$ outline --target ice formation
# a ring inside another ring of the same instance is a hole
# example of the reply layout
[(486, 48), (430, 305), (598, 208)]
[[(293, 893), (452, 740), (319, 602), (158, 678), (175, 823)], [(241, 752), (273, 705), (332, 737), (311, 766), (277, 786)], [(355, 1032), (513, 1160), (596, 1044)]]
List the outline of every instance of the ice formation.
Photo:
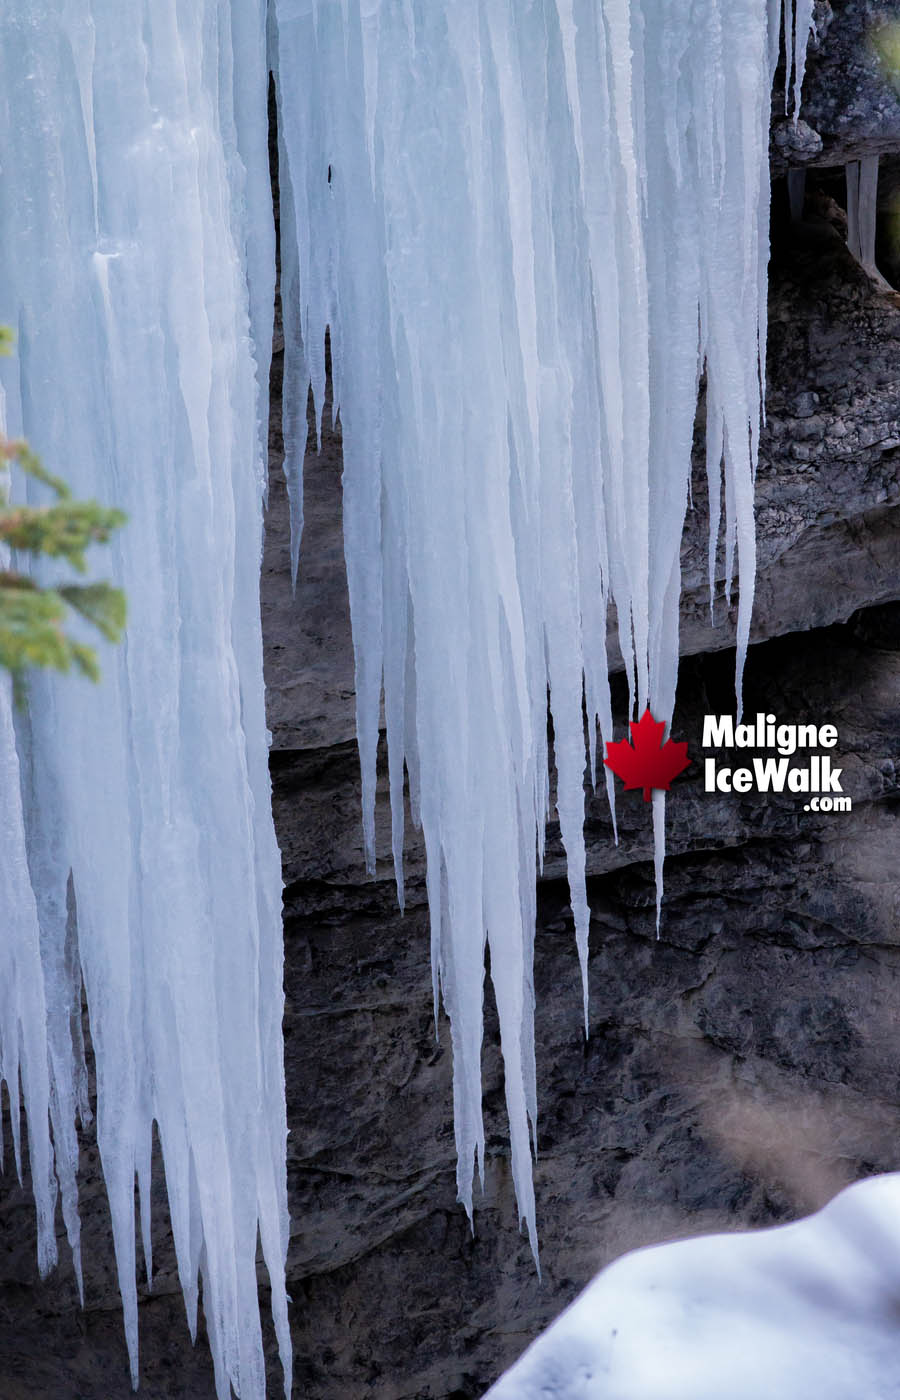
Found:
[[(284, 1261), (287, 1242), (279, 869), (268, 798), (258, 598), (260, 518), (274, 265), (266, 148), (267, 22), (279, 98), (287, 459), (298, 553), (306, 378), (322, 408), (325, 326), (331, 326), (335, 397), (343, 425), (346, 551), (353, 619), (367, 860), (374, 864), (375, 758), (384, 688), (396, 875), (402, 895), (404, 780), (426, 843), (434, 983), (451, 1015), (459, 1196), (471, 1212), (473, 1168), (484, 1159), (480, 1080), (485, 943), (499, 1008), (516, 1193), (536, 1249), (530, 1142), (536, 1123), (532, 964), (536, 870), (552, 803), (563, 831), (584, 986), (589, 918), (584, 879), (584, 779), (612, 734), (606, 616), (611, 609), (635, 708), (670, 722), (678, 657), (679, 558), (698, 385), (705, 372), (712, 602), (722, 516), (727, 593), (736, 567), (738, 674), (748, 641), (754, 570), (752, 491), (761, 410), (766, 298), (769, 94), (782, 20), (777, 0), (287, 0), (153, 0), (9, 0), (0, 19), (2, 202), (0, 209), (0, 318), (18, 329), (18, 360), (4, 371), (6, 431), (25, 434), (78, 493), (122, 506), (132, 520), (107, 562), (131, 601), (127, 645), (103, 657), (103, 686), (36, 677), (28, 713), (15, 718), (0, 687), (0, 771), (3, 781), (1, 1072), (26, 1105), (42, 1269), (53, 1261), (56, 1190), (78, 1264), (75, 1119), (88, 1111), (79, 1011), (83, 977), (97, 1067), (99, 1142), (110, 1201), (132, 1368), (138, 1367), (133, 1184), (138, 1177), (147, 1272), (152, 1122), (158, 1125), (182, 1285), (193, 1327), (201, 1278), (219, 1393), (264, 1394), (255, 1257), (260, 1232), (289, 1387)], [(798, 92), (811, 3), (799, 0), (789, 48)], [(661, 878), (665, 799), (656, 793), (653, 814)], [(558, 788), (548, 780), (547, 693)]]
[(792, 1224), (755, 1232), (714, 1235), (653, 1247), (628, 1254), (603, 1271), (489, 1391), (486, 1400), (721, 1400), (791, 1400), (815, 1396), (817, 1400), (845, 1400), (849, 1395), (887, 1399), (900, 1394), (900, 1334), (896, 1321), (900, 1290), (900, 1175), (875, 1177), (849, 1187), (815, 1215)]
[[(770, 93), (783, 21), (779, 0), (547, 0), (523, 6), (516, 0), (276, 0), (287, 382), (312, 385), (319, 412), (324, 398), (324, 330), (330, 325), (336, 406), (343, 426), (345, 539), (355, 651), (366, 854), (373, 866), (375, 769), (382, 687), (389, 753), (394, 862), (401, 895), (405, 768), (412, 818), (425, 833), (434, 983), (451, 1017), (459, 1197), (471, 1214), (473, 1170), (484, 1158), (480, 1078), (485, 944), (499, 1012), (514, 1176), (521, 1213), (536, 1244), (529, 1140), (536, 1123), (532, 964), (536, 873), (552, 804), (561, 824), (585, 995), (589, 912), (585, 893), (584, 780), (611, 735), (606, 614), (614, 604), (617, 641), (637, 711), (671, 722), (678, 657), (679, 561), (698, 387), (705, 372), (710, 522), (709, 583), (715, 593), (721, 516), (727, 593), (736, 567), (738, 684), (748, 641), (755, 566), (752, 496), (763, 392), (768, 245)], [(813, 3), (802, 0), (784, 16), (786, 45), (798, 100)], [(291, 493), (299, 497), (299, 401), (286, 419)], [(658, 889), (663, 869), (664, 793), (653, 801)], [(557, 788), (549, 788), (547, 725), (549, 691)]]
[(852, 256), (868, 271), (878, 277), (875, 261), (879, 156), (866, 156), (862, 160), (848, 162), (845, 168), (848, 229), (848, 246)]
[(814, 16), (815, 0), (787, 0), (783, 5), (783, 34), (785, 61), (784, 90), (784, 112), (793, 111), (793, 120), (796, 127), (800, 117), (801, 92), (805, 71), (808, 42), (814, 27)]
[(0, 154), (0, 320), (17, 331), (17, 358), (4, 362), (5, 431), (28, 439), (78, 496), (120, 505), (131, 518), (118, 543), (93, 562), (127, 590), (131, 618), (125, 645), (102, 654), (103, 683), (35, 676), (27, 713), (12, 715), (7, 687), (0, 684), (0, 768), (3, 853), (0, 869), (0, 1062), (14, 1107), (24, 1091), (42, 1271), (54, 1261), (56, 1187), (78, 1268), (75, 1117), (88, 1114), (81, 1027), (82, 975), (97, 1071), (98, 1140), (108, 1192), (133, 1378), (138, 1374), (135, 1207), (137, 1176), (146, 1273), (150, 1275), (149, 1197), (153, 1122), (162, 1148), (179, 1273), (193, 1330), (200, 1283), (219, 1396), (261, 1400), (265, 1389), (255, 1258), (260, 1235), (289, 1389), (290, 1355), (284, 1277), (287, 1231), (280, 865), (270, 810), (258, 592), (262, 482), (274, 277), (274, 239), (268, 183), (265, 2), (159, 0), (9, 0), (0, 13)]

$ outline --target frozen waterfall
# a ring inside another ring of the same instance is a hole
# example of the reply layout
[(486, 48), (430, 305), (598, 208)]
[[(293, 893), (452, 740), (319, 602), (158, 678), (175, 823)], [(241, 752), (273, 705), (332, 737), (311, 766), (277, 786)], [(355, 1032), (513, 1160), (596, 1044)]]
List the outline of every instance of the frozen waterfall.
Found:
[[(16, 715), (0, 686), (3, 864), (0, 874), (0, 1067), (15, 1105), (22, 1077), (42, 1270), (54, 1262), (56, 1193), (78, 1266), (75, 1120), (89, 1112), (79, 1011), (84, 984), (97, 1069), (98, 1137), (109, 1195), (133, 1376), (137, 1376), (135, 1177), (148, 1276), (152, 1123), (164, 1160), (179, 1273), (193, 1329), (201, 1281), (219, 1394), (260, 1400), (265, 1390), (255, 1260), (260, 1235), (289, 1392), (290, 1356), (284, 1277), (287, 1237), (279, 860), (270, 815), (258, 594), (274, 257), (267, 157), (267, 63), (275, 65), (279, 107), (287, 465), (298, 549), (307, 381), (323, 406), (327, 325), (344, 440), (344, 520), (354, 639), (367, 858), (374, 865), (375, 764), (382, 694), (389, 747), (394, 863), (401, 896), (405, 788), (427, 849), (433, 980), (451, 1018), (459, 1197), (471, 1214), (474, 1169), (484, 1161), (480, 1068), (486, 943), (500, 1018), (515, 1183), (521, 1213), (537, 1251), (531, 1156), (536, 1120), (532, 961), (536, 878), (552, 800), (561, 822), (586, 997), (588, 927), (583, 836), (584, 784), (612, 736), (606, 626), (612, 608), (634, 707), (671, 721), (678, 659), (679, 560), (698, 387), (706, 375), (711, 603), (723, 553), (728, 595), (737, 576), (738, 683), (748, 640), (755, 564), (752, 496), (763, 389), (768, 241), (768, 115), (783, 16), (770, 0), (271, 0), (152, 0), (8, 0), (0, 20), (0, 320), (16, 327), (19, 353), (3, 367), (3, 430), (24, 435), (77, 492), (124, 508), (131, 524), (96, 564), (128, 591), (130, 620), (126, 645), (103, 655), (103, 684), (35, 676), (27, 713)], [(812, 5), (801, 0), (786, 32), (798, 86)], [(665, 796), (652, 806), (661, 886)], [(551, 798), (547, 725), (549, 691), (557, 788)]]

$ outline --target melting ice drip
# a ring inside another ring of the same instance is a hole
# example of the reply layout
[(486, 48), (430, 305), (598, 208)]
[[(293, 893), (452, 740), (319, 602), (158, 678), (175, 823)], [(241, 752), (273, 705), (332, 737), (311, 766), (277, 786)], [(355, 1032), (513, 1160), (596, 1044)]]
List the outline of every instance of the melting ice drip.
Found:
[[(382, 686), (389, 752), (394, 867), (403, 901), (404, 768), (413, 820), (425, 833), (435, 999), (440, 991), (451, 1021), (459, 1197), (471, 1215), (473, 1171), (485, 1159), (480, 1074), (485, 943), (489, 945), (502, 1042), (515, 1188), (536, 1251), (530, 1141), (536, 1122), (532, 973), (536, 874), (551, 808), (546, 719), (550, 691), (557, 795), (587, 1008), (588, 913), (583, 840), (586, 706), (591, 777), (611, 731), (606, 618), (613, 605), (633, 706), (671, 721), (678, 661), (679, 562), (698, 386), (705, 371), (712, 596), (722, 515), (727, 595), (737, 568), (737, 690), (748, 642), (755, 569), (753, 487), (763, 397), (768, 247), (770, 94), (783, 18), (779, 0), (601, 0), (454, 0), (453, 5), (349, 0), (276, 0), (287, 380), (294, 405), (285, 421), (290, 493), (298, 501), (305, 427), (298, 415), (307, 379), (322, 410), (325, 325), (331, 326), (335, 404), (343, 424), (345, 541), (355, 650), (366, 857), (373, 868), (375, 768)], [(813, 3), (802, 0), (785, 14), (784, 35), (799, 98)], [(663, 877), (664, 793), (653, 801), (658, 891)]]
[[(612, 731), (605, 624), (612, 604), (634, 704), (669, 721), (676, 683), (679, 562), (698, 381), (706, 370), (711, 584), (723, 512), (727, 577), (738, 574), (738, 671), (747, 646), (754, 571), (752, 488), (761, 410), (767, 249), (769, 88), (778, 50), (779, 0), (446, 0), (274, 0), (281, 148), (288, 469), (297, 512), (307, 376), (321, 409), (327, 324), (344, 435), (346, 548), (354, 631), (367, 857), (374, 862), (375, 757), (382, 685), (389, 743), (394, 859), (402, 899), (404, 771), (427, 848), (433, 979), (451, 1016), (459, 1195), (471, 1213), (473, 1169), (484, 1162), (480, 1069), (485, 941), (500, 1015), (516, 1192), (536, 1250), (529, 1135), (536, 1122), (532, 968), (536, 870), (551, 802), (545, 715), (549, 688), (561, 819), (583, 973), (588, 931), (583, 839), (586, 697), (591, 771)], [(78, 1269), (75, 1116), (87, 1114), (86, 1074), (77, 1028), (83, 974), (97, 1068), (99, 1144), (110, 1202), (133, 1373), (138, 1373), (133, 1186), (137, 1174), (148, 1275), (151, 1128), (159, 1125), (179, 1271), (193, 1327), (201, 1276), (219, 1394), (264, 1395), (255, 1257), (260, 1232), (290, 1388), (284, 1266), (287, 1240), (279, 870), (269, 807), (257, 586), (273, 265), (266, 140), (264, 1), (9, 0), (0, 19), (4, 199), (0, 208), (0, 319), (18, 327), (18, 361), (4, 373), (6, 431), (25, 434), (79, 494), (117, 503), (132, 519), (111, 560), (132, 607), (127, 646), (105, 657), (102, 687), (37, 678), (27, 716), (14, 717), (0, 691), (3, 846), (0, 1047), (14, 1106), (22, 1076), (42, 1269), (53, 1263), (56, 1189)], [(664, 805), (655, 797), (657, 872), (661, 875)], [(802, 0), (796, 32), (802, 52), (809, 6)]]

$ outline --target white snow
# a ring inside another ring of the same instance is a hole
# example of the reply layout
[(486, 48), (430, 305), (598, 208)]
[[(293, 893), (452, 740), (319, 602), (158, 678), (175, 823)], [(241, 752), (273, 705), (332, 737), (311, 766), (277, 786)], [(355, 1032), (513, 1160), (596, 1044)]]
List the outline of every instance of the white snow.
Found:
[(846, 1189), (817, 1214), (793, 1224), (755, 1232), (712, 1235), (649, 1248), (625, 1256), (603, 1271), (488, 1392), (487, 1400), (741, 1400), (842, 1400), (855, 1396), (894, 1400), (900, 1395), (900, 1174), (871, 1178)]
[[(536, 1243), (529, 1138), (536, 1121), (532, 964), (535, 879), (551, 809), (546, 724), (549, 691), (557, 782), (554, 806), (564, 840), (587, 1022), (588, 907), (585, 893), (584, 784), (612, 736), (606, 628), (612, 602), (635, 709), (670, 723), (677, 676), (681, 544), (699, 380), (706, 371), (712, 593), (723, 512), (728, 593), (737, 571), (738, 688), (748, 641), (755, 567), (753, 488), (762, 401), (768, 247), (768, 124), (782, 13), (775, 0), (601, 0), (465, 0), (425, 5), (409, 0), (276, 0), (284, 264), (296, 304), (286, 316), (287, 376), (300, 389), (307, 357), (318, 412), (322, 411), (324, 330), (329, 327), (343, 434), (345, 535), (357, 676), (357, 711), (367, 863), (374, 869), (375, 762), (382, 692), (389, 747), (394, 863), (402, 896), (403, 774), (427, 850), (433, 976), (451, 1018), (459, 1196), (471, 1214), (473, 1174), (483, 1155), (480, 1070), (485, 943), (500, 1015), (514, 1177), (521, 1212)], [(801, 0), (787, 49), (799, 85), (812, 9)], [(661, 895), (665, 797), (653, 805), (658, 886)], [(301, 446), (289, 415), (286, 419), (293, 501)]]
[(0, 692), (3, 852), (0, 885), (1, 1067), (15, 1102), (20, 1063), (39, 1222), (39, 1263), (46, 1269), (55, 1252), (48, 1102), (65, 1223), (77, 1251), (75, 1114), (88, 1111), (79, 1025), (82, 972), (97, 1070), (99, 1148), (108, 1191), (133, 1378), (138, 1376), (134, 1178), (140, 1185), (145, 1264), (149, 1274), (149, 1180), (153, 1122), (161, 1143), (180, 1278), (193, 1330), (200, 1282), (219, 1395), (261, 1400), (265, 1389), (255, 1254), (261, 1237), (289, 1391), (290, 1357), (284, 1278), (287, 1231), (280, 865), (270, 812), (258, 592), (274, 255), (267, 163), (265, 3), (157, 0), (149, 7), (113, 0), (14, 0), (0, 14), (0, 146), (4, 196), (0, 204), (0, 320), (17, 328), (17, 356), (3, 367), (9, 433), (24, 435), (79, 496), (121, 506), (130, 522), (111, 548), (95, 551), (90, 567), (126, 588), (131, 616), (124, 646), (102, 649), (103, 684), (37, 675), (14, 744), (7, 692)]

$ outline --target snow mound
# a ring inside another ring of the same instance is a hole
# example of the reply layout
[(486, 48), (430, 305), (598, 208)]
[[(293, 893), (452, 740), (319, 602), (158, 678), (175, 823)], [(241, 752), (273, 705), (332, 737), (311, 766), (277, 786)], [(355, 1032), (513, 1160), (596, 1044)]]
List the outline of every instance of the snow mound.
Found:
[(624, 1257), (605, 1269), (490, 1390), (485, 1400), (852, 1400), (895, 1400), (900, 1386), (900, 1173), (866, 1179), (844, 1190), (817, 1214), (792, 1224), (754, 1232), (715, 1235), (642, 1249)]

